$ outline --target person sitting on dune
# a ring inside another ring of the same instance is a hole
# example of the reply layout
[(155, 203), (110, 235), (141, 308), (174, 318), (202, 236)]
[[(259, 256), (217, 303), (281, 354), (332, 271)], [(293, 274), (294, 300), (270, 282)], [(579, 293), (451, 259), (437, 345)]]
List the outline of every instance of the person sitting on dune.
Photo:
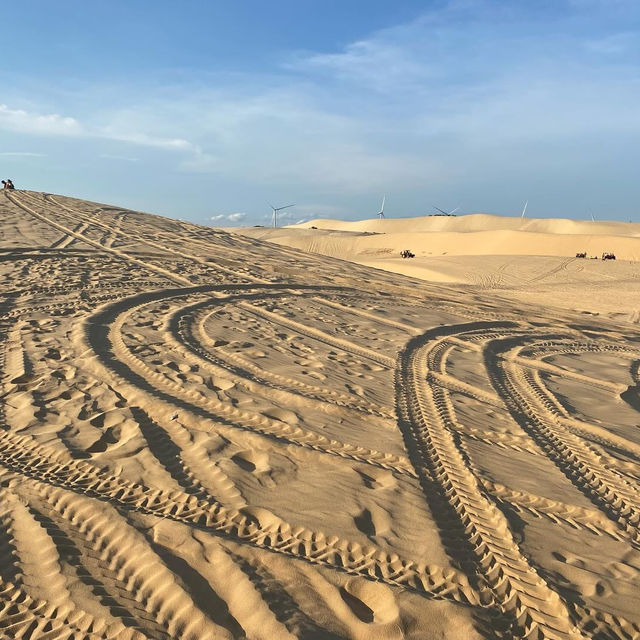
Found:
[(6, 184), (7, 185), (6, 188), (11, 190), (15, 189), (14, 185), (11, 179), (7, 179)]

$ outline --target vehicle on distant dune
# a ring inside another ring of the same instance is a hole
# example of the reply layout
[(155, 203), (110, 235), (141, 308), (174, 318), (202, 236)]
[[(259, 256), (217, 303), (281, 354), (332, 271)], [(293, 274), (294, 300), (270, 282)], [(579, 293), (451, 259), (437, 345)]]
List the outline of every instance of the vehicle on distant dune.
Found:
[(587, 257), (587, 252), (578, 252), (575, 257), (578, 258), (583, 258), (583, 259)]
[(611, 252), (604, 252), (602, 255), (602, 260), (616, 260), (616, 255)]
[(403, 259), (412, 258), (416, 257), (415, 256), (415, 254), (410, 251), (411, 250), (406, 249), (402, 251), (401, 252), (400, 254)]

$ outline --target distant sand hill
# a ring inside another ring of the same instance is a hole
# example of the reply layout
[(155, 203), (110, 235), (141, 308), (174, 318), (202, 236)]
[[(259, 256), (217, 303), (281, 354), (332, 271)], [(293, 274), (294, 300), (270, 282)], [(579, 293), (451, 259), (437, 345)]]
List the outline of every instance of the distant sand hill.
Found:
[(525, 219), (482, 214), (474, 214), (459, 217), (433, 216), (396, 219), (349, 221), (319, 219), (273, 231), (265, 230), (271, 240), (286, 236), (288, 245), (336, 257), (344, 257), (345, 250), (351, 256), (384, 255), (397, 253), (408, 247), (418, 256), (459, 255), (537, 255), (570, 257), (584, 250), (590, 255), (601, 255), (603, 251), (613, 251), (620, 260), (640, 260), (640, 223), (593, 222), (564, 219)]
[(321, 229), (332, 229), (344, 231), (383, 233), (445, 232), (469, 233), (474, 232), (501, 231), (509, 230), (533, 233), (552, 234), (635, 236), (640, 238), (640, 223), (630, 223), (614, 221), (594, 221), (548, 218), (522, 218), (479, 213), (459, 216), (441, 216), (437, 215), (406, 218), (371, 219), (359, 221), (343, 221), (332, 219), (316, 219), (294, 226), (306, 228), (315, 226)]
[[(566, 219), (525, 219), (484, 214), (458, 216), (435, 216), (395, 219), (376, 219), (351, 222), (327, 219), (316, 219), (303, 224), (275, 229), (253, 228), (240, 230), (245, 235), (292, 247), (434, 282), (469, 285), (480, 289), (495, 289), (512, 298), (578, 310), (607, 313), (636, 321), (640, 316), (640, 223), (578, 221)], [(618, 259), (614, 263), (588, 259), (601, 256), (603, 252), (613, 252)], [(417, 257), (405, 260), (400, 257), (402, 249), (410, 249)], [(578, 252), (587, 252), (587, 260), (574, 259)]]

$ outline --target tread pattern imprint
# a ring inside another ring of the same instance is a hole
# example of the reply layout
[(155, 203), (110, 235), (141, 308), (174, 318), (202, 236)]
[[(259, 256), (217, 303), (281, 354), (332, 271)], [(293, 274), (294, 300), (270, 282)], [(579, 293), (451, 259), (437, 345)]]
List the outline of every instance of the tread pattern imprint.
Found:
[(0, 199), (0, 363), (0, 638), (32, 640), (255, 639), (422, 639), (427, 638), (640, 639), (640, 338), (627, 326), (507, 303), (475, 289), (446, 288), (184, 222), (49, 194), (16, 190)]

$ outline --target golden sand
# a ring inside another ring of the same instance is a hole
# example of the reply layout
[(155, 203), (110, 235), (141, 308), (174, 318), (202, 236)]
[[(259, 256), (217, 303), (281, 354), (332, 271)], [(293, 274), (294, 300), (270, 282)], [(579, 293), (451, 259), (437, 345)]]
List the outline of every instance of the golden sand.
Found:
[[(192, 224), (59, 196), (17, 191), (0, 198), (2, 410), (0, 414), (0, 637), (33, 639), (317, 639), (632, 638), (640, 635), (640, 512), (640, 342), (623, 299), (608, 316), (548, 305), (534, 289), (577, 265), (551, 256), (543, 279), (523, 256), (423, 266), (450, 274), (435, 283)], [(602, 264), (615, 278), (633, 263)], [(536, 295), (516, 297), (519, 285)], [(342, 246), (343, 257), (361, 259)], [(620, 250), (607, 239), (606, 250)]]

